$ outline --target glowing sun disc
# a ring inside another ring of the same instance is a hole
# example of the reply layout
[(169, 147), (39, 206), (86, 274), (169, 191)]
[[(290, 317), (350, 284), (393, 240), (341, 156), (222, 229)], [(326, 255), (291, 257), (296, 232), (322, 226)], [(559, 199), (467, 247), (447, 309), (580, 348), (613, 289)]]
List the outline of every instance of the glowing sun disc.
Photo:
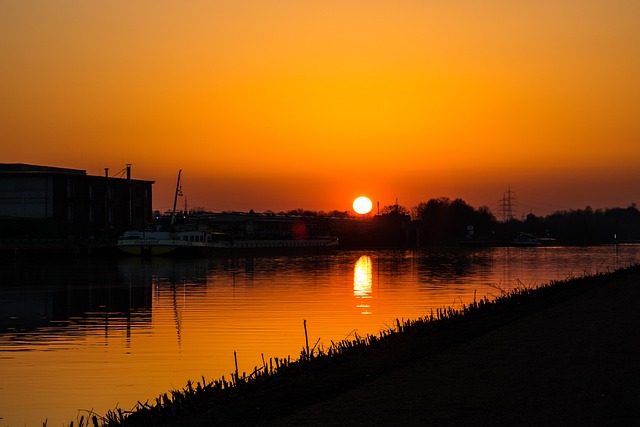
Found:
[(363, 196), (356, 198), (353, 203), (353, 208), (355, 212), (362, 215), (370, 212), (372, 208), (372, 201), (368, 198), (364, 196)]

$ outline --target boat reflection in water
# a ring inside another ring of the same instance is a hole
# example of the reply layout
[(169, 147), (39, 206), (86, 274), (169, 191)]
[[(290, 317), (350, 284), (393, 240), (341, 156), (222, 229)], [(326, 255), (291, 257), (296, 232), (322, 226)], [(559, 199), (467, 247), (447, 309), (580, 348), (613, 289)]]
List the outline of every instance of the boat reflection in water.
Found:
[(353, 284), (355, 298), (362, 301), (356, 307), (363, 309), (362, 314), (371, 314), (370, 308), (371, 307), (367, 300), (372, 299), (372, 262), (371, 257), (367, 255), (362, 255), (356, 262), (354, 268), (354, 279)]

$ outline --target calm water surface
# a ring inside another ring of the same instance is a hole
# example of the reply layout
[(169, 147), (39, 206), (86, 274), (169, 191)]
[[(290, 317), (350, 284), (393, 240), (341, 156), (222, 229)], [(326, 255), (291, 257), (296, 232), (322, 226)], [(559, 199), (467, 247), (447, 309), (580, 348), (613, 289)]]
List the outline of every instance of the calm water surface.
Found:
[(553, 280), (616, 269), (640, 261), (639, 245), (593, 247), (503, 248), (418, 252), (377, 251), (348, 251), (325, 256), (179, 260), (166, 259), (76, 260), (64, 263), (2, 261), (0, 283), (0, 426), (41, 426), (45, 418), (50, 426), (63, 426), (91, 409), (100, 415), (117, 406), (127, 411), (138, 401), (152, 401), (163, 392), (185, 386), (187, 380), (217, 379), (234, 371), (234, 350), (237, 354), (240, 371), (250, 372), (266, 358), (291, 356), (297, 359), (305, 341), (303, 323), (306, 319), (310, 343), (327, 346), (331, 342), (388, 329), (398, 319), (413, 319), (429, 314), (432, 309), (470, 303), (475, 295), (493, 297), (516, 286), (535, 286)]

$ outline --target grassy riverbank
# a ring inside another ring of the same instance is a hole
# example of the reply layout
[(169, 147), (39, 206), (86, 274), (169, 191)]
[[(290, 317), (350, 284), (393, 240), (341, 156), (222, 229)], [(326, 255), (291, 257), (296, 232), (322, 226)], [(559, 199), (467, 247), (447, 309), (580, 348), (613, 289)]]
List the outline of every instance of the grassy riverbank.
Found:
[[(134, 412), (113, 411), (102, 421), (96, 418), (95, 423), (113, 426), (128, 425), (388, 425), (422, 425), (428, 422), (443, 424), (476, 424), (507, 423), (526, 424), (572, 422), (584, 415), (585, 420), (599, 419), (613, 425), (620, 415), (624, 421), (639, 421), (636, 383), (628, 382), (640, 379), (635, 361), (639, 344), (633, 328), (640, 325), (636, 304), (640, 299), (640, 266), (609, 273), (557, 282), (534, 289), (521, 288), (493, 301), (479, 299), (467, 307), (439, 310), (422, 319), (406, 322), (398, 321), (393, 330), (332, 344), (329, 348), (315, 347), (312, 339), (305, 344), (298, 359), (267, 360), (252, 373), (234, 372), (230, 378), (213, 381), (203, 380), (166, 394), (150, 404), (140, 404)], [(606, 408), (604, 415), (590, 413), (590, 408)], [(623, 389), (634, 386), (626, 395)]]

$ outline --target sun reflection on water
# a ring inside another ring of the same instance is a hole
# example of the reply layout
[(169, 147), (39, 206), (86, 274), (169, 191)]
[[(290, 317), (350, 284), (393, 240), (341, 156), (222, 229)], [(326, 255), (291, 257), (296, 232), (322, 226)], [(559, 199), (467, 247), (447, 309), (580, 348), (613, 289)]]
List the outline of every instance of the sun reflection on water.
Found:
[[(372, 262), (371, 257), (367, 255), (363, 255), (356, 261), (354, 268), (354, 279), (353, 283), (354, 291), (354, 296), (359, 300), (366, 300), (372, 298)], [(362, 314), (371, 314), (370, 305), (365, 301), (361, 301), (356, 307), (363, 309)]]

